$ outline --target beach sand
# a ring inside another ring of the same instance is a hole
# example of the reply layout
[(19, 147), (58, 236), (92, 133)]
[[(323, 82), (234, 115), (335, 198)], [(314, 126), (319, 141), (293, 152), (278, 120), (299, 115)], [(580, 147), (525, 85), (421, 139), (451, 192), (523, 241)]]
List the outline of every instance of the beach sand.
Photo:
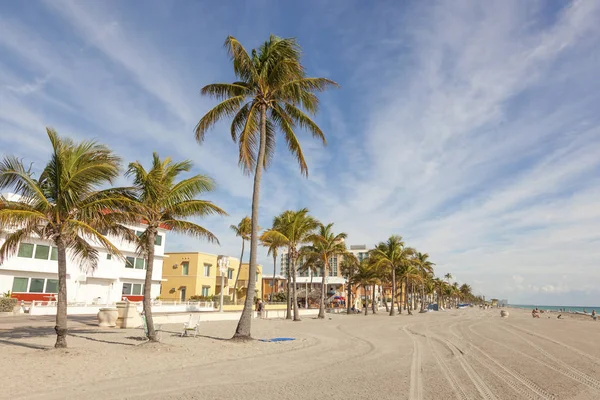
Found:
[(509, 319), (500, 318), (500, 309), (468, 309), (389, 317), (382, 311), (376, 315), (329, 315), (325, 321), (307, 318), (300, 322), (277, 320), (254, 320), (253, 333), (256, 338), (295, 337), (296, 341), (276, 343), (234, 343), (223, 339), (232, 336), (236, 322), (204, 322), (197, 338), (178, 337), (182, 324), (163, 326), (162, 344), (140, 344), (141, 330), (98, 329), (93, 318), (71, 317), (68, 350), (51, 350), (55, 338), (50, 317), (13, 317), (0, 319), (0, 398), (13, 399), (312, 399), (579, 399), (600, 399), (600, 323), (584, 317), (568, 316), (558, 321), (555, 313), (543, 313), (540, 319), (533, 319), (527, 310), (510, 309)]

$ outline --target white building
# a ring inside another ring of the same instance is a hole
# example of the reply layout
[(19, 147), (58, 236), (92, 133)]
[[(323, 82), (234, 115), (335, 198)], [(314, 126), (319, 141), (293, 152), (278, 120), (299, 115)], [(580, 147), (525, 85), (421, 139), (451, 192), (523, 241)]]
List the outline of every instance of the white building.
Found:
[[(119, 301), (126, 297), (133, 301), (143, 300), (143, 288), (146, 271), (145, 260), (135, 253), (135, 244), (109, 235), (109, 240), (121, 251), (125, 259), (120, 259), (107, 253), (100, 245), (92, 244), (99, 252), (98, 266), (94, 271), (81, 266), (67, 253), (67, 294), (69, 302), (79, 302), (108, 304)], [(11, 291), (12, 296), (24, 301), (41, 300), (53, 300), (58, 290), (57, 271), (57, 249), (50, 242), (32, 238), (20, 243), (17, 254), (0, 265), (0, 293)], [(162, 277), (166, 231), (160, 228), (155, 244), (155, 256), (151, 292), (152, 298), (159, 296)], [(144, 227), (141, 225), (128, 227), (141, 233)], [(0, 246), (4, 243), (5, 237), (0, 235)]]
[[(329, 258), (329, 269), (328, 274), (325, 278), (326, 292), (330, 295), (334, 293), (339, 293), (343, 292), (347, 281), (342, 275), (340, 267), (343, 256), (340, 255)], [(303, 270), (301, 260), (299, 260), (296, 267), (297, 271), (296, 281), (298, 290), (307, 290), (309, 292), (318, 288), (320, 290), (323, 280), (323, 272), (321, 269), (316, 271)], [(289, 260), (286, 248), (282, 252), (280, 260), (281, 264), (281, 275), (286, 276), (289, 265)]]

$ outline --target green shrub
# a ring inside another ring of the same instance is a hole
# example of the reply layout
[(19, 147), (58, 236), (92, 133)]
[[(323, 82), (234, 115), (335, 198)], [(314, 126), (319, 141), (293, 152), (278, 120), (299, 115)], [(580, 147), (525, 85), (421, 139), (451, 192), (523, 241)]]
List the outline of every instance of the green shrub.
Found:
[(286, 302), (287, 300), (287, 296), (285, 292), (276, 292), (278, 293), (273, 293), (272, 296), (271, 302)]
[(3, 297), (1, 298), (0, 299), (0, 312), (13, 312), (14, 309), (17, 304), (17, 299), (13, 298), (9, 298)]

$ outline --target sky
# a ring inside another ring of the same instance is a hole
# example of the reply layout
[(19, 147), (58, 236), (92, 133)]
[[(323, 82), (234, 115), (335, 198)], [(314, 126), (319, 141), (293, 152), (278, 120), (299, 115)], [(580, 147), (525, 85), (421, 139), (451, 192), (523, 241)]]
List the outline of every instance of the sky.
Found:
[[(306, 179), (280, 139), (274, 161), (261, 184), (260, 225), (269, 228), (273, 216), (287, 209), (308, 208), (315, 217), (348, 235), (347, 243), (372, 246), (393, 234), (402, 234), (406, 244), (429, 254), (439, 276), (450, 272), (459, 283), (468, 282), (477, 294), (508, 300), (513, 304), (600, 305), (600, 79), (600, 2), (492, 1), (305, 1), (301, 2), (241, 1), (221, 2), (174, 0), (141, 1), (32, 1), (0, 2), (0, 155), (14, 154), (41, 167), (50, 153), (46, 125), (76, 140), (93, 138), (111, 147), (126, 163), (137, 160), (148, 166), (153, 150), (177, 160), (192, 159), (195, 173), (206, 174), (217, 181), (217, 190), (204, 196), (229, 212), (227, 217), (212, 217), (197, 221), (217, 235), (221, 247), (190, 238), (171, 235), (166, 240), (167, 251), (202, 251), (239, 257), (241, 242), (228, 227), (251, 213), (252, 178), (243, 174), (237, 163), (237, 148), (230, 138), (227, 120), (213, 128), (201, 146), (194, 141), (194, 126), (216, 101), (199, 95), (201, 87), (212, 82), (234, 82), (233, 71), (222, 42), (231, 34), (249, 49), (257, 47), (271, 35), (297, 38), (304, 51), (303, 62), (309, 75), (334, 79), (342, 88), (324, 92), (316, 120), (327, 136), (328, 146), (323, 146), (304, 131), (299, 135), (310, 170)], [(271, 272), (272, 262), (262, 248), (258, 260)]]

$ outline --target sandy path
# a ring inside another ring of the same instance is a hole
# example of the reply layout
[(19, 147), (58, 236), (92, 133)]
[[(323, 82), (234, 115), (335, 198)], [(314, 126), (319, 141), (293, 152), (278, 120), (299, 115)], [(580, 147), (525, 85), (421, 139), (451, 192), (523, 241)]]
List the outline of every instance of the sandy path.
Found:
[(235, 326), (233, 322), (205, 323), (201, 328), (201, 337), (181, 338), (176, 335), (181, 326), (169, 326), (163, 336), (163, 344), (136, 346), (140, 332), (133, 330), (100, 330), (93, 326), (93, 321), (82, 319), (71, 322), (72, 334), (69, 351), (39, 350), (53, 345), (52, 319), (0, 320), (0, 361), (5, 368), (0, 378), (1, 398), (22, 399), (99, 399), (114, 398), (137, 399), (308, 399), (325, 397), (329, 399), (403, 399), (418, 400), (441, 399), (542, 399), (600, 399), (600, 325), (590, 321), (549, 318), (534, 320), (525, 312), (512, 310), (509, 319), (500, 319), (497, 310), (471, 309), (390, 317), (383, 313), (376, 315), (334, 315), (323, 321), (309, 319), (299, 322), (261, 320), (254, 323), (255, 337), (291, 336), (298, 339), (292, 342), (239, 344), (221, 340), (231, 335)]

